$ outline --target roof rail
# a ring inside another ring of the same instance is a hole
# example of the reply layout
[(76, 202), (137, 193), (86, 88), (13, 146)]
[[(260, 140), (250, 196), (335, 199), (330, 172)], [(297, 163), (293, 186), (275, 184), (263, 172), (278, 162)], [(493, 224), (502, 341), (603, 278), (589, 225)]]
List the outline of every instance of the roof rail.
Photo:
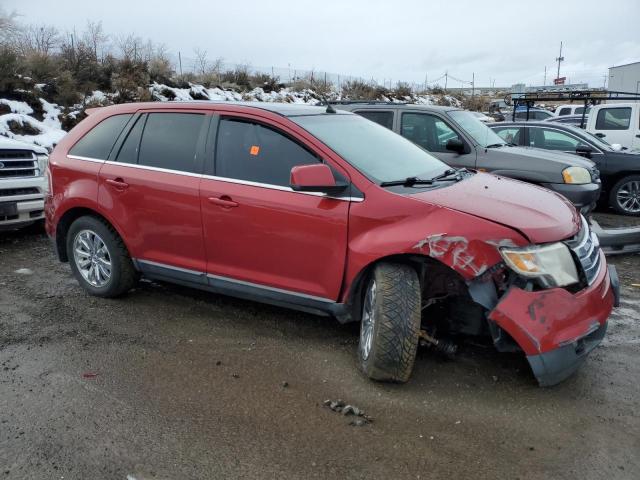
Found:
[(336, 100), (327, 102), (330, 104), (340, 105), (359, 104), (369, 104), (376, 105), (374, 104), (396, 105), (405, 105), (414, 103), (412, 102), (397, 102), (393, 101), (363, 100)]

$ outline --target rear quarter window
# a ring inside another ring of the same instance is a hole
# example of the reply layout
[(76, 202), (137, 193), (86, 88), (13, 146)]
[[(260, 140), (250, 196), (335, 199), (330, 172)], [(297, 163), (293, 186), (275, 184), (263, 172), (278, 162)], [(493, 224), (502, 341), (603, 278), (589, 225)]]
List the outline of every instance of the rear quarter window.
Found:
[(361, 116), (377, 123), (384, 127), (388, 128), (389, 130), (393, 130), (393, 112), (387, 111), (356, 111), (356, 113)]
[(73, 155), (95, 159), (103, 160), (107, 159), (118, 137), (133, 114), (121, 114), (109, 117), (103, 120), (95, 126), (80, 139), (69, 151), (69, 155)]

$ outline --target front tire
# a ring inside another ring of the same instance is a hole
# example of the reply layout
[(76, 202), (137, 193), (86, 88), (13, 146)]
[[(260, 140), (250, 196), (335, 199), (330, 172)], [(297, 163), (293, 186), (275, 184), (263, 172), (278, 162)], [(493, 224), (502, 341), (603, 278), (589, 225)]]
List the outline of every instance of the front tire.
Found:
[(610, 193), (609, 199), (611, 207), (619, 213), (626, 215), (640, 216), (640, 175), (631, 175), (621, 179), (615, 184)]
[(74, 221), (68, 231), (66, 242), (67, 254), (72, 272), (82, 287), (92, 295), (107, 298), (120, 296), (130, 290), (135, 284), (138, 276), (127, 250), (121, 238), (107, 223), (93, 216), (83, 216)]
[(380, 263), (374, 269), (368, 281), (363, 298), (361, 330), (358, 354), (360, 369), (372, 380), (404, 383), (408, 380), (412, 372), (417, 350), (421, 320), (421, 292), (420, 283), (415, 269), (407, 265), (390, 263)]

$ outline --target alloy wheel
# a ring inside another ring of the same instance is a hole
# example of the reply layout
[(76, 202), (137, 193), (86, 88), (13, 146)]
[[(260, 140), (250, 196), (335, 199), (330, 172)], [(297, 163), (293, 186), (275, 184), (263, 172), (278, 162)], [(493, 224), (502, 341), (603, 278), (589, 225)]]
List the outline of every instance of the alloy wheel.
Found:
[(95, 287), (104, 287), (110, 281), (112, 270), (111, 255), (103, 239), (95, 232), (91, 230), (82, 230), (75, 236), (73, 247), (75, 264), (78, 270), (86, 282)]

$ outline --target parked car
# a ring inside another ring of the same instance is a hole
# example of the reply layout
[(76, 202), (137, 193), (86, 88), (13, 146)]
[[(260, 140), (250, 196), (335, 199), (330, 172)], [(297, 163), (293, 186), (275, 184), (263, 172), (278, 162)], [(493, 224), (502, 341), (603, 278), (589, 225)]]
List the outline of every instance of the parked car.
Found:
[(338, 108), (354, 112), (393, 130), (411, 140), (451, 166), (478, 169), (544, 186), (565, 196), (584, 213), (588, 213), (594, 206), (600, 195), (599, 173), (591, 161), (562, 153), (512, 146), (497, 135), (486, 125), (476, 119), (470, 112), (451, 107), (351, 102), (338, 104)]
[[(554, 114), (548, 110), (537, 108), (530, 108), (528, 114), (526, 108), (518, 108), (515, 112), (515, 120), (520, 121), (540, 121), (554, 116)], [(510, 112), (510, 114), (505, 116), (505, 120), (510, 121), (514, 119), (513, 112)]]
[(49, 167), (52, 188), (46, 200), (46, 227), (61, 261), (69, 262), (75, 278), (90, 294), (101, 297), (120, 296), (132, 288), (140, 275), (211, 291), (335, 317), (342, 321), (361, 321), (358, 355), (360, 368), (372, 379), (405, 382), (411, 373), (419, 340), (440, 344), (457, 335), (482, 335), (492, 338), (499, 351), (523, 351), (541, 385), (555, 384), (570, 375), (604, 336), (609, 315), (617, 299), (618, 283), (614, 268), (609, 266), (588, 224), (568, 201), (548, 190), (494, 175), (452, 169), (408, 140), (360, 116), (321, 107), (280, 104), (170, 103), (125, 104), (98, 109), (77, 125), (52, 152)]
[[(583, 112), (585, 112), (585, 108), (584, 105), (568, 104), (570, 105), (561, 105), (556, 108), (554, 112), (555, 116), (569, 116), (578, 115), (582, 116)], [(590, 112), (592, 107), (588, 105), (585, 115), (588, 115)]]
[(602, 199), (617, 212), (628, 215), (640, 215), (640, 152), (635, 153), (618, 150), (597, 137), (579, 128), (570, 125), (544, 122), (515, 122), (490, 126), (498, 135), (506, 141), (511, 141), (519, 145), (577, 154), (585, 157), (594, 162), (599, 170), (602, 183)]
[(0, 137), (0, 230), (17, 229), (38, 222), (42, 222), (44, 218), (44, 196), (47, 184), (44, 174), (48, 160), (48, 153), (45, 148), (31, 144)]
[[(576, 126), (580, 127), (583, 123), (583, 115), (564, 115), (562, 116), (552, 116), (542, 121), (551, 122), (556, 123), (567, 124)], [(589, 117), (585, 115), (583, 128), (584, 126), (585, 128)], [(511, 119), (506, 119), (509, 121)]]
[(640, 103), (611, 103), (594, 106), (591, 112), (587, 123), (586, 130), (591, 133), (605, 140), (610, 144), (619, 144), (624, 148), (631, 150), (640, 150)]

